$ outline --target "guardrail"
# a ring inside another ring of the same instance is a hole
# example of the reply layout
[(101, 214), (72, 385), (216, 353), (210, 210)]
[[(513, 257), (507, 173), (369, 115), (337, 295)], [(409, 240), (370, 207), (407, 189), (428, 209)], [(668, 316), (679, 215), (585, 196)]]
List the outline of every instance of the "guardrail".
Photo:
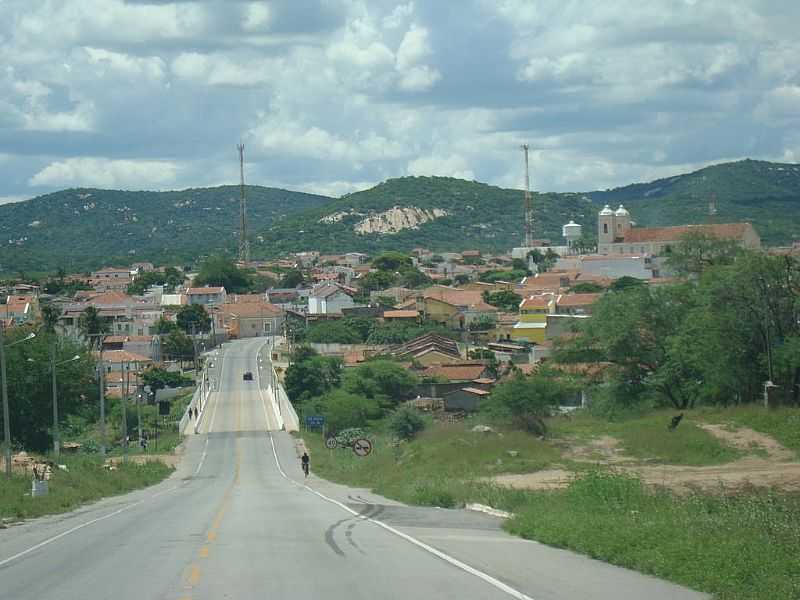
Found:
[(288, 432), (299, 431), (299, 418), (284, 388), (280, 382), (269, 355), (269, 346), (266, 342), (259, 351), (259, 361), (269, 365), (269, 369), (267, 375), (266, 380), (261, 380), (261, 369), (259, 369), (259, 384), (262, 389), (267, 388), (280, 426)]

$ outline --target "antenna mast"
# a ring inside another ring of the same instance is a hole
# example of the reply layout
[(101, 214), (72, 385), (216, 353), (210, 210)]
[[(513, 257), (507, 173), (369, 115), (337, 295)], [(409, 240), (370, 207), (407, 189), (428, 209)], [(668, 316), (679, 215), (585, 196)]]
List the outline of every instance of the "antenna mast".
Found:
[(532, 198), (530, 190), (529, 161), (528, 152), (529, 146), (523, 143), (522, 148), (524, 152), (525, 168), (524, 219), (524, 235), (523, 246), (530, 249), (533, 245), (533, 234), (534, 224)]
[(247, 267), (250, 259), (249, 244), (247, 236), (247, 224), (246, 203), (244, 173), (244, 161), (243, 157), (244, 145), (240, 142), (237, 147), (239, 153), (240, 165), (240, 223), (239, 260), (243, 267)]

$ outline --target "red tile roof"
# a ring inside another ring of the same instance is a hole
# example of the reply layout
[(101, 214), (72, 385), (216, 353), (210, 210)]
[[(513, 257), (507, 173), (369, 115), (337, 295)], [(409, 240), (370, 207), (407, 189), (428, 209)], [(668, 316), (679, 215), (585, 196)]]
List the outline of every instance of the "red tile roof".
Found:
[(704, 233), (723, 239), (742, 239), (747, 229), (752, 226), (748, 223), (731, 223), (729, 224), (697, 225), (691, 225), (657, 228), (633, 228), (627, 231), (624, 236), (625, 243), (657, 242), (670, 242), (679, 241), (684, 235), (694, 232)]
[(473, 381), (480, 378), (486, 369), (485, 364), (445, 364), (427, 367), (421, 374), (425, 377), (441, 377), (451, 381)]
[(597, 293), (581, 293), (579, 294), (573, 294), (563, 295), (558, 298), (557, 303), (558, 307), (579, 306), (586, 306), (594, 304), (603, 294)]
[(414, 310), (390, 310), (383, 313), (384, 318), (414, 318), (418, 317), (418, 311)]
[(223, 313), (242, 318), (256, 318), (260, 317), (271, 318), (280, 315), (282, 311), (279, 307), (273, 304), (262, 302), (257, 303), (253, 302), (247, 302), (238, 304), (224, 304), (218, 307), (218, 310)]

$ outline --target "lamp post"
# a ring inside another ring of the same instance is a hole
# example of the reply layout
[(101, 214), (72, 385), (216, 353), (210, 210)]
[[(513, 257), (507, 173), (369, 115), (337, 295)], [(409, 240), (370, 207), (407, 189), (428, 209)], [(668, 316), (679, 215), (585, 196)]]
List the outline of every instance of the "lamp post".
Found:
[[(4, 456), (6, 477), (11, 478), (11, 444), (10, 421), (7, 387), (7, 377), (5, 357), (4, 338), (4, 323), (0, 323), (0, 378), (2, 381), (2, 395), (3, 411), (4, 433)], [(26, 337), (11, 344), (7, 347), (11, 347), (15, 345), (34, 338), (37, 335), (31, 331)]]
[(56, 363), (55, 360), (55, 343), (51, 344), (50, 359), (50, 364), (52, 384), (53, 436), (54, 454), (56, 457), (60, 455), (60, 436), (58, 412), (56, 369), (57, 367), (80, 359), (80, 355), (76, 355), (69, 359)]

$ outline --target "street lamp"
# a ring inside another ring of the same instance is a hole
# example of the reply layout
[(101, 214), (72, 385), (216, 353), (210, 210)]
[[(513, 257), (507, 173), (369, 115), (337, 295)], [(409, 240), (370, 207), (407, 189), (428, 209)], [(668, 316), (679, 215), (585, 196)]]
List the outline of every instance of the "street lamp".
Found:
[[(5, 325), (0, 322), (0, 378), (2, 381), (2, 396), (3, 410), (4, 432), (4, 454), (6, 477), (11, 478), (11, 444), (10, 421), (7, 387), (7, 379), (4, 342), (4, 333)], [(9, 344), (8, 348), (36, 337), (35, 333), (31, 332), (26, 337)]]
[(81, 356), (77, 354), (69, 359), (56, 363), (55, 360), (55, 342), (51, 347), (50, 363), (52, 382), (53, 414), (53, 434), (54, 454), (56, 457), (60, 455), (60, 437), (58, 411), (56, 368), (65, 364), (80, 360)]

